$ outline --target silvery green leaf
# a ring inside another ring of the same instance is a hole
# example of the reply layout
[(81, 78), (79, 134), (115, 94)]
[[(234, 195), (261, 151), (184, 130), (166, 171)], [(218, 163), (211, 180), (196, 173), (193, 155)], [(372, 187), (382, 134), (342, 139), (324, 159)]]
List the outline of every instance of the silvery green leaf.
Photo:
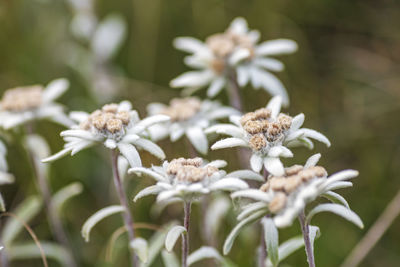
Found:
[(332, 202), (332, 203), (341, 204), (345, 206), (345, 207), (349, 209), (350, 208), (348, 203), (345, 198), (340, 195), (337, 193), (330, 191), (328, 191), (322, 194), (322, 196), (326, 198)]
[(273, 266), (277, 266), (279, 262), (279, 256), (278, 252), (279, 238), (278, 231), (272, 219), (270, 218), (263, 218), (261, 222), (263, 226), (264, 231), (264, 235), (267, 249), (268, 255), (273, 265)]
[(237, 224), (230, 233), (226, 239), (224, 243), (223, 250), (223, 254), (225, 255), (229, 253), (232, 247), (233, 243), (240, 232), (244, 227), (254, 222), (259, 219), (265, 215), (265, 211), (260, 211), (262, 212), (257, 212), (244, 219)]
[(1, 212), (5, 212), (6, 210), (6, 208), (4, 200), (1, 193), (0, 194), (0, 210)]
[[(280, 245), (278, 250), (279, 256), (279, 262), (283, 261), (286, 258), (294, 252), (304, 246), (304, 239), (302, 236), (298, 236), (290, 239), (284, 242)], [(268, 257), (267, 262), (267, 267), (273, 267), (271, 260)]]
[(131, 248), (134, 250), (141, 262), (146, 263), (148, 260), (148, 252), (149, 254), (148, 247), (148, 243), (145, 239), (138, 237), (131, 241), (130, 244)]
[(186, 135), (188, 139), (189, 139), (191, 143), (197, 151), (203, 154), (207, 154), (208, 150), (208, 141), (206, 136), (203, 130), (199, 127), (191, 127), (186, 130)]
[(320, 231), (319, 227), (315, 226), (309, 225), (309, 236), (311, 244), (311, 247), (314, 252), (314, 243), (315, 239), (320, 237)]
[(167, 233), (167, 229), (168, 229), (174, 225), (176, 225), (176, 222), (172, 222), (167, 225), (160, 230), (154, 233), (148, 242), (148, 259), (146, 263), (140, 262), (139, 266), (142, 267), (147, 267), (151, 266), (154, 261), (159, 253), (161, 252), (164, 247), (164, 244)]
[(254, 213), (263, 210), (266, 214), (268, 210), (268, 204), (267, 204), (263, 202), (255, 202), (257, 203), (252, 203), (243, 208), (242, 212), (237, 216), (237, 220), (240, 221)]
[(83, 188), (82, 184), (78, 182), (76, 182), (69, 185), (68, 185), (61, 189), (53, 195), (53, 203), (55, 210), (59, 213), (61, 213), (62, 208), (66, 201), (79, 194), (82, 192)]
[(163, 250), (162, 252), (162, 256), (163, 262), (165, 266), (166, 267), (180, 267), (178, 259), (175, 254), (176, 253), (165, 251), (167, 250)]
[(227, 176), (232, 177), (236, 177), (242, 179), (254, 180), (257, 181), (262, 182), (264, 181), (264, 177), (261, 175), (253, 171), (249, 170), (238, 170), (227, 174)]
[(50, 150), (47, 143), (41, 136), (32, 134), (27, 136), (25, 142), (30, 152), (32, 152), (37, 158), (41, 159), (49, 156), (50, 154)]
[(358, 227), (363, 228), (364, 226), (361, 220), (358, 215), (351, 210), (339, 204), (320, 204), (312, 209), (307, 216), (307, 222), (310, 223), (314, 215), (321, 212), (331, 212), (336, 214), (344, 218), (358, 226)]
[(149, 140), (142, 138), (140, 138), (135, 141), (134, 142), (135, 145), (147, 151), (160, 159), (164, 159), (165, 158), (165, 154), (163, 150), (156, 144)]
[(231, 204), (230, 200), (226, 197), (222, 196), (218, 196), (210, 202), (205, 214), (204, 213), (205, 219), (205, 227), (204, 227), (207, 234), (207, 236), (212, 236), (216, 234), (222, 221), (229, 209)]
[[(38, 249), (37, 244), (31, 242), (20, 244), (15, 244), (7, 247), (7, 256), (12, 260), (23, 260), (41, 258), (40, 250)], [(58, 262), (62, 266), (66, 267), (70, 265), (67, 264), (72, 261), (70, 254), (61, 246), (55, 243), (41, 241), (41, 245), (47, 258), (52, 259)]]
[(189, 266), (199, 261), (206, 259), (216, 259), (220, 261), (222, 260), (222, 257), (216, 249), (212, 247), (203, 246), (190, 254), (188, 257), (187, 261), (188, 265)]
[(98, 223), (105, 218), (112, 215), (116, 213), (123, 212), (125, 211), (124, 207), (119, 205), (112, 205), (114, 206), (110, 206), (103, 208), (95, 213), (87, 219), (82, 227), (81, 233), (84, 238), (86, 242), (89, 242), (90, 234), (91, 229)]
[(319, 153), (315, 154), (308, 158), (304, 166), (305, 169), (308, 168), (315, 166), (316, 166), (316, 165), (321, 157), (321, 155), (322, 154)]
[(165, 247), (168, 252), (171, 252), (175, 244), (181, 235), (186, 234), (187, 232), (186, 228), (182, 226), (175, 226), (171, 228), (168, 233), (165, 240)]
[(133, 201), (135, 202), (139, 199), (145, 196), (152, 195), (150, 194), (155, 194), (159, 193), (162, 189), (158, 186), (157, 185), (154, 185), (147, 187), (142, 190), (139, 192), (138, 192), (136, 196), (135, 196)]
[[(16, 209), (14, 213), (17, 217), (26, 223), (28, 223), (32, 218), (38, 214), (42, 206), (42, 202), (39, 197), (35, 196), (30, 196), (25, 199)], [(23, 229), (23, 225), (20, 222), (13, 218), (10, 218), (6, 223), (2, 231), (2, 240), (5, 245), (9, 246), (21, 231)]]

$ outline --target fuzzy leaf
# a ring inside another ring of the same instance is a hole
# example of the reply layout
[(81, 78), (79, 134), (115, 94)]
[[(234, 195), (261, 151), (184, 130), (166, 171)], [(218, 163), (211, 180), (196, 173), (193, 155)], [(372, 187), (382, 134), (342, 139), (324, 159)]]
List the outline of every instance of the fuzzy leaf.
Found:
[[(38, 214), (42, 206), (42, 201), (36, 196), (30, 196), (23, 201), (15, 210), (15, 215), (26, 223), (28, 223), (32, 218)], [(23, 229), (23, 225), (18, 221), (12, 218), (9, 219), (5, 225), (2, 232), (2, 240), (5, 245), (10, 245), (17, 236), (21, 231)]]
[(171, 252), (175, 244), (181, 235), (185, 234), (187, 233), (185, 228), (182, 226), (173, 226), (169, 231), (166, 237), (165, 243), (165, 247), (168, 252)]
[(165, 266), (166, 267), (180, 267), (179, 262), (175, 254), (176, 253), (165, 251), (167, 250), (163, 250), (162, 252), (162, 256), (163, 262)]
[(93, 227), (103, 219), (116, 213), (123, 212), (125, 211), (124, 207), (123, 207), (119, 205), (112, 205), (114, 206), (110, 206), (103, 208), (95, 213), (87, 219), (82, 228), (81, 233), (84, 238), (86, 242), (89, 242), (90, 236), (90, 232)]
[(62, 206), (70, 199), (75, 196), (81, 193), (83, 189), (83, 187), (81, 183), (77, 182), (71, 184), (64, 187), (54, 194), (53, 198), (53, 202), (55, 210), (59, 213), (61, 213)]
[[(279, 256), (279, 262), (283, 261), (286, 258), (297, 250), (304, 246), (304, 240), (302, 236), (298, 236), (293, 238), (292, 238), (284, 242), (280, 245), (278, 250)], [(271, 261), (268, 257), (267, 262), (267, 267), (271, 267), (273, 266)]]
[(364, 226), (361, 220), (358, 215), (351, 210), (339, 204), (320, 204), (311, 210), (307, 216), (307, 222), (310, 223), (313, 216), (318, 213), (323, 212), (331, 212), (336, 214), (344, 218), (358, 226), (358, 227), (363, 228)]
[(261, 221), (263, 226), (265, 239), (268, 255), (272, 262), (273, 266), (277, 266), (279, 262), (279, 257), (278, 250), (279, 240), (278, 231), (272, 219), (270, 218), (265, 218)]
[(145, 239), (138, 237), (139, 238), (135, 238), (130, 244), (131, 248), (134, 250), (141, 262), (146, 263), (148, 260), (149, 249), (148, 248), (148, 243)]
[(350, 208), (348, 203), (345, 198), (340, 195), (336, 193), (331, 191), (328, 191), (321, 195), (331, 201), (332, 203), (341, 204), (345, 206), (345, 207), (349, 209)]
[(309, 225), (309, 236), (311, 244), (312, 249), (314, 252), (314, 243), (315, 239), (320, 237), (320, 231), (319, 227), (315, 226)]
[(199, 261), (206, 259), (216, 259), (220, 261), (222, 260), (222, 257), (216, 249), (212, 247), (203, 246), (190, 254), (188, 257), (187, 262), (188, 260), (188, 266), (189, 266)]

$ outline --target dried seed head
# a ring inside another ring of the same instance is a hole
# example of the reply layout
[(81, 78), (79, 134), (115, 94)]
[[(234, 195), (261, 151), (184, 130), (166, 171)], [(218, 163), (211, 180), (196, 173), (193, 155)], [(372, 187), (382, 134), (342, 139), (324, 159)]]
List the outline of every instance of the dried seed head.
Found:
[(184, 159), (186, 158), (179, 158), (171, 161), (167, 168), (167, 174), (175, 177), (179, 181), (184, 182), (188, 182), (192, 183), (201, 181), (206, 178), (219, 171), (217, 167), (211, 166), (202, 166), (204, 161), (200, 158)]
[(225, 65), (226, 67), (225, 61), (224, 59), (216, 58), (212, 60), (211, 63), (210, 67), (214, 70), (214, 72), (218, 74), (222, 74), (225, 70)]
[(266, 108), (261, 108), (254, 111), (255, 117), (255, 119), (260, 120), (266, 120), (270, 119), (271, 115), (271, 110)]
[(80, 124), (80, 128), (86, 130), (90, 130), (92, 129), (103, 133), (116, 134), (122, 132), (125, 126), (129, 124), (131, 118), (128, 111), (122, 111), (118, 112), (118, 104), (108, 104), (103, 106), (101, 110), (96, 110), (89, 115), (88, 119)]
[(300, 178), (297, 176), (294, 176), (286, 178), (286, 181), (284, 186), (284, 190), (286, 193), (290, 193), (294, 191), (299, 187), (302, 182), (301, 178)]
[(234, 41), (229, 37), (231, 36), (222, 33), (220, 34), (216, 34), (209, 36), (206, 40), (206, 44), (216, 57), (223, 58), (224, 58), (231, 54), (235, 49), (235, 45)]
[(189, 119), (193, 117), (200, 111), (202, 102), (197, 98), (193, 97), (190, 97), (186, 98), (175, 98), (170, 101), (170, 105), (164, 109), (161, 113), (167, 115), (171, 118), (172, 121), (184, 121)]
[(273, 177), (269, 179), (270, 184), (270, 188), (274, 191), (283, 191), (286, 183), (287, 178), (283, 177)]
[(287, 201), (287, 197), (284, 193), (280, 192), (278, 192), (274, 197), (270, 203), (269, 203), (268, 207), (271, 213), (277, 213), (285, 207)]
[(267, 143), (267, 141), (264, 135), (262, 134), (258, 134), (251, 136), (251, 137), (249, 141), (249, 145), (253, 150), (258, 151), (266, 147)]
[(285, 171), (286, 175), (289, 176), (294, 175), (298, 173), (302, 170), (303, 170), (303, 166), (299, 165), (293, 165), (293, 166), (286, 168)]
[(4, 94), (0, 104), (1, 109), (9, 111), (18, 112), (34, 109), (40, 106), (42, 102), (42, 98), (43, 86), (34, 85), (36, 86), (31, 86), (15, 88), (7, 90)]
[(278, 117), (277, 120), (283, 130), (285, 130), (285, 131), (290, 129), (292, 122), (292, 117), (289, 116), (281, 113)]
[(263, 184), (260, 188), (261, 191), (266, 192), (270, 189), (270, 183), (268, 180), (267, 182)]
[(250, 112), (245, 114), (241, 117), (240, 122), (243, 127), (248, 121), (250, 121), (256, 120), (255, 114), (254, 112)]
[(246, 129), (244, 130), (250, 134), (254, 134), (261, 133), (263, 130), (263, 123), (259, 121), (255, 121), (252, 120), (248, 121), (247, 121), (243, 128)]

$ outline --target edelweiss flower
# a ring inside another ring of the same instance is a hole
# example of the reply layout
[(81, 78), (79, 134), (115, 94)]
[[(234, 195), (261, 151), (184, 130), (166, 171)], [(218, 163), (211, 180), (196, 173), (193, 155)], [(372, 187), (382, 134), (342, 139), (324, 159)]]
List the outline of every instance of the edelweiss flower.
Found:
[(241, 176), (249, 178), (253, 175), (254, 180), (260, 178), (257, 174), (240, 171), (234, 172), (227, 175), (225, 171), (218, 169), (227, 165), (224, 160), (218, 160), (206, 163), (200, 158), (187, 159), (179, 158), (169, 162), (165, 161), (162, 166), (154, 166), (148, 169), (140, 167), (132, 168), (128, 171), (131, 173), (142, 173), (150, 176), (157, 181), (156, 185), (148, 187), (139, 192), (135, 197), (135, 201), (140, 198), (152, 194), (158, 194), (157, 201), (163, 201), (167, 202), (174, 200), (192, 201), (203, 195), (219, 190), (232, 191), (248, 188), (248, 184), (237, 177)]
[(168, 116), (172, 119), (168, 123), (158, 124), (149, 128), (149, 133), (153, 140), (159, 140), (168, 136), (169, 135), (172, 142), (173, 142), (185, 135), (193, 145), (197, 151), (203, 154), (207, 154), (208, 150), (208, 141), (204, 131), (204, 129), (215, 123), (216, 120), (229, 117), (230, 115), (239, 114), (239, 112), (230, 107), (221, 106), (219, 102), (206, 100), (202, 101), (194, 97), (190, 97), (186, 98), (176, 98), (171, 100), (169, 106), (158, 103), (149, 104), (148, 109), (149, 115), (163, 114)]
[(61, 105), (53, 101), (62, 95), (66, 91), (69, 86), (69, 82), (65, 79), (57, 79), (49, 83), (45, 88), (41, 85), (37, 85), (14, 88), (6, 90), (0, 102), (0, 126), (6, 129), (12, 128), (33, 120), (41, 119), (45, 118), (69, 127), (72, 123), (64, 113)]
[(329, 140), (323, 135), (317, 131), (305, 128), (300, 128), (304, 121), (304, 114), (300, 114), (292, 118), (286, 114), (280, 113), (281, 105), (281, 97), (277, 96), (272, 98), (266, 107), (246, 114), (241, 117), (237, 116), (231, 116), (230, 119), (233, 124), (218, 124), (206, 129), (205, 133), (210, 133), (214, 132), (233, 136), (216, 142), (211, 148), (213, 150), (223, 148), (241, 146), (251, 148), (253, 153), (250, 159), (251, 168), (259, 173), (263, 165), (271, 173), (275, 175), (283, 175), (284, 169), (282, 162), (280, 161), (280, 157), (292, 157), (293, 153), (286, 147), (305, 145), (312, 149), (313, 144), (309, 137), (331, 146)]
[(334, 199), (341, 202), (344, 206), (349, 207), (345, 199), (331, 190), (352, 186), (352, 182), (344, 181), (358, 176), (358, 171), (352, 170), (343, 170), (328, 177), (326, 170), (322, 167), (316, 166), (321, 154), (316, 154), (308, 159), (304, 166), (296, 165), (285, 169), (284, 175), (280, 176), (270, 176), (267, 182), (262, 185), (260, 189), (252, 189), (244, 190), (232, 193), (231, 198), (247, 197), (258, 202), (246, 206), (238, 217), (240, 220), (256, 212), (265, 211), (265, 214), (272, 214), (273, 221), (277, 227), (286, 227), (291, 225), (293, 221), (308, 204), (320, 196), (326, 197), (330, 200)]
[(207, 38), (205, 43), (191, 37), (182, 37), (175, 39), (174, 44), (176, 48), (193, 54), (185, 58), (185, 64), (198, 70), (184, 73), (171, 81), (171, 87), (184, 87), (196, 89), (209, 85), (207, 93), (209, 97), (214, 97), (226, 86), (229, 79), (235, 79), (242, 88), (250, 81), (255, 89), (262, 88), (272, 95), (280, 95), (285, 105), (289, 102), (287, 93), (281, 82), (273, 75), (268, 71), (283, 71), (284, 65), (279, 61), (269, 57), (277, 55), (292, 53), (297, 50), (297, 45), (293, 40), (282, 39), (272, 40), (257, 44), (260, 36), (258, 31), (248, 29), (247, 22), (242, 18), (236, 18), (224, 33), (215, 34)]
[[(12, 183), (14, 180), (14, 176), (6, 171), (8, 171), (8, 165), (6, 159), (6, 155), (7, 151), (5, 146), (0, 140), (0, 185)], [(0, 192), (0, 211), (3, 212), (5, 211), (5, 204), (2, 196)]]
[(108, 104), (103, 106), (101, 110), (97, 110), (90, 114), (83, 112), (72, 112), (70, 116), (74, 120), (80, 123), (72, 126), (70, 130), (62, 131), (61, 135), (66, 142), (64, 149), (52, 156), (43, 160), (43, 162), (47, 162), (55, 160), (69, 154), (73, 155), (80, 151), (97, 143), (101, 143), (110, 149), (118, 149), (122, 155), (126, 158), (131, 166), (141, 166), (141, 159), (136, 148), (144, 149), (158, 157), (164, 159), (165, 155), (161, 148), (151, 141), (147, 139), (147, 128), (156, 123), (168, 121), (169, 117), (165, 115), (157, 115), (140, 120), (136, 111), (132, 110), (131, 103), (127, 101), (124, 101), (119, 104)]

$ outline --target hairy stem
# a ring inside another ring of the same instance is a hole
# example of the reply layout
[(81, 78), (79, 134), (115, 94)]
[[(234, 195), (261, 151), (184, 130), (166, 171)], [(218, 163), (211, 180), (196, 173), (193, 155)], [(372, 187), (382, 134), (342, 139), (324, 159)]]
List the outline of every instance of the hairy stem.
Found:
[(243, 107), (240, 92), (240, 87), (237, 81), (236, 74), (234, 71), (235, 70), (231, 70), (229, 74), (229, 84), (228, 93), (230, 105), (240, 111), (243, 112)]
[[(44, 173), (38, 169), (39, 164), (42, 164), (34, 155), (28, 148), (28, 155), (30, 159), (35, 176), (37, 180), (37, 186), (40, 193), (42, 197), (44, 202), (49, 223), (51, 232), (52, 232), (57, 242), (61, 244), (70, 253), (72, 253), (72, 250), (62, 224), (61, 220), (52, 200), (51, 194), (48, 183)], [(71, 254), (71, 256), (66, 264), (70, 267), (74, 267), (77, 266)]]
[(299, 218), (299, 220), (301, 227), (302, 232), (304, 240), (305, 247), (307, 258), (307, 262), (308, 260), (309, 267), (315, 267), (315, 263), (313, 249), (309, 235), (309, 226), (307, 222), (306, 222), (304, 210), (300, 213)]
[(398, 191), (395, 197), (391, 201), (383, 212), (380, 216), (372, 226), (367, 233), (357, 245), (346, 259), (342, 265), (342, 267), (354, 267), (358, 266), (376, 244), (393, 222), (400, 214), (400, 191)]
[(187, 267), (187, 260), (189, 252), (189, 233), (190, 219), (191, 207), (191, 203), (190, 201), (188, 202), (184, 202), (184, 226), (186, 230), (186, 234), (183, 235), (182, 240), (182, 263), (182, 267)]
[[(129, 243), (130, 243), (134, 240), (135, 236), (133, 225), (134, 221), (129, 209), (127, 198), (122, 183), (118, 170), (118, 161), (119, 151), (113, 149), (112, 154), (112, 165), (114, 182), (117, 193), (119, 198), (120, 204), (124, 207), (125, 211), (123, 214), (123, 218), (125, 226), (127, 230), (129, 239)], [(132, 250), (131, 253), (131, 267), (138, 266), (138, 259), (134, 252)]]
[[(0, 266), (3, 267), (7, 267), (9, 266), (9, 262), (7, 252), (2, 241), (2, 237), (0, 235), (0, 247), (2, 247), (2, 249), (0, 251)], [(1, 223), (0, 221), (0, 225), (1, 227)]]
[[(265, 267), (265, 261), (268, 256), (268, 254), (265, 239), (265, 234), (263, 228), (264, 227), (261, 227), (260, 244), (260, 250), (258, 262), (258, 266), (261, 267)], [(269, 173), (268, 172), (265, 168), (263, 168), (263, 172), (264, 180), (267, 181)]]

